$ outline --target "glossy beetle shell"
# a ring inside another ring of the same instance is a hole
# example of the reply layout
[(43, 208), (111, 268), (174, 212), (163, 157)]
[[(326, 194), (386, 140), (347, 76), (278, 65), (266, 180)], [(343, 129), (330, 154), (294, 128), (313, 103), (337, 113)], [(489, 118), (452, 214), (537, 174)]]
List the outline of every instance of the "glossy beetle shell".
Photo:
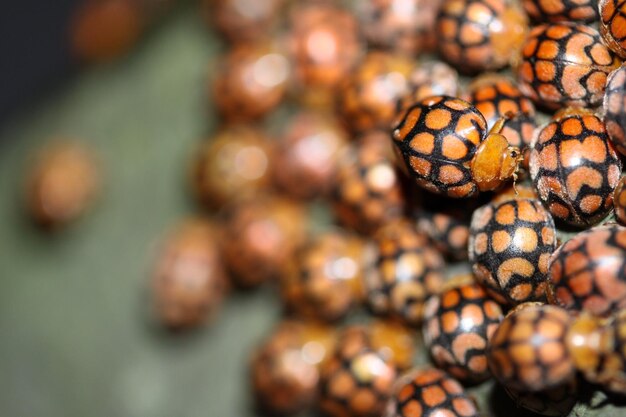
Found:
[(377, 252), (376, 267), (366, 274), (365, 285), (368, 304), (376, 314), (392, 316), (401, 319), (405, 324), (414, 325), (421, 323), (423, 304), (427, 297), (438, 292), (444, 283), (443, 274), (444, 262), (440, 254), (433, 248), (428, 238), (416, 230), (414, 226), (408, 222), (396, 222), (380, 231), (375, 241), (377, 245)]
[(613, 192), (618, 183), (621, 172), (621, 164), (608, 137), (600, 118), (592, 114), (570, 114), (563, 117), (557, 117), (541, 129), (531, 151), (530, 160), (530, 173), (540, 198), (555, 218), (575, 226), (588, 226), (596, 223), (606, 216), (612, 207)]
[(600, 32), (607, 46), (614, 52), (622, 58), (626, 58), (626, 3), (622, 0), (598, 0), (598, 8), (600, 16)]
[(251, 364), (251, 382), (257, 403), (262, 409), (271, 413), (284, 415), (297, 413), (313, 406), (318, 396), (319, 370), (322, 364), (329, 359), (334, 349), (336, 335), (332, 329), (318, 324), (290, 320), (281, 322), (253, 353)]
[(604, 112), (604, 121), (606, 130), (614, 146), (622, 155), (626, 155), (626, 94), (626, 65), (622, 65), (616, 70), (610, 74), (607, 80), (603, 106)]
[(469, 85), (465, 99), (474, 106), (485, 118), (489, 130), (501, 118), (509, 114), (513, 115), (512, 119), (507, 121), (503, 129), (502, 133), (510, 144), (521, 148), (530, 145), (535, 130), (537, 126), (535, 120), (535, 108), (531, 101), (523, 95), (516, 84), (507, 77), (494, 74), (488, 74), (477, 79)]
[(435, 42), (434, 29), (436, 16), (442, 1), (414, 0), (370, 0), (357, 2), (362, 29), (369, 44), (385, 50), (390, 50), (412, 56), (432, 50)]
[(288, 121), (277, 147), (274, 177), (279, 188), (295, 198), (310, 199), (321, 196), (327, 196), (330, 192), (339, 162), (347, 150), (349, 137), (347, 133), (337, 120), (329, 115), (308, 111), (303, 111), (295, 115)]
[(520, 306), (508, 314), (492, 336), (487, 354), (490, 368), (494, 376), (500, 383), (509, 388), (515, 390), (538, 392), (568, 383), (574, 376), (575, 372), (574, 364), (565, 343), (565, 337), (571, 318), (565, 310), (555, 306), (532, 304)]
[(101, 179), (98, 165), (95, 155), (91, 149), (77, 142), (61, 141), (43, 147), (35, 157), (34, 162), (27, 175), (25, 192), (26, 206), (31, 216), (37, 223), (45, 228), (53, 229), (58, 228), (78, 219), (88, 211), (99, 193)]
[(623, 225), (626, 225), (626, 188), (625, 190), (626, 182), (626, 177), (622, 177), (619, 182), (614, 192), (614, 196), (613, 201), (615, 213), (616, 220)]
[(405, 109), (418, 102), (428, 97), (438, 95), (457, 96), (459, 89), (459, 76), (457, 71), (444, 62), (434, 61), (429, 61), (417, 65), (410, 75), (408, 92), (402, 97), (397, 106), (399, 110)]
[(338, 163), (337, 171), (333, 181), (331, 193), (331, 199), (334, 211), (341, 224), (365, 234), (371, 234), (387, 223), (400, 217), (404, 211), (405, 203), (402, 190), (401, 177), (392, 161), (392, 157), (387, 134), (379, 131), (373, 131), (354, 142)]
[(277, 279), (284, 273), (285, 265), (305, 242), (308, 230), (308, 225), (304, 207), (286, 198), (265, 195), (246, 198), (237, 201), (224, 211), (223, 222), (224, 226), (221, 241), (222, 257), (230, 272), (230, 278), (237, 286), (245, 288), (255, 287), (265, 282)]
[(466, 260), (468, 255), (467, 246), (469, 235), (469, 225), (470, 219), (466, 211), (458, 209), (451, 208), (443, 212), (435, 212), (419, 211), (417, 215), (417, 222), (419, 229), (425, 232), (432, 240), (438, 250), (448, 258), (455, 260)]
[(484, 117), (472, 106), (463, 100), (446, 96), (434, 96), (425, 99), (408, 108), (394, 126), (392, 136), (400, 166), (414, 178), (418, 185), (432, 192), (456, 198), (470, 197), (478, 192), (477, 185), (473, 182), (470, 167), (470, 163), (480, 142), (485, 138), (487, 126)]
[(479, 413), (475, 404), (465, 392), (461, 384), (441, 370), (429, 367), (412, 371), (399, 379), (393, 395), (388, 404), (384, 417), (433, 417), (437, 416), (456, 417), (478, 417)]
[(443, 3), (437, 18), (437, 45), (440, 55), (458, 70), (465, 73), (498, 69), (508, 65), (518, 54), (528, 29), (528, 22), (526, 16), (521, 10), (517, 3), (506, 0), (450, 0)]
[(486, 352), (488, 341), (502, 319), (502, 310), (496, 302), (490, 299), (484, 289), (477, 283), (463, 285), (446, 290), (439, 295), (432, 296), (427, 302), (425, 308), (423, 332), (425, 343), (436, 365), (444, 370), (457, 379), (476, 382), (484, 381), (491, 376), (487, 365)]
[(351, 416), (356, 417), (378, 417), (382, 412), (388, 398), (391, 393), (393, 383), (397, 375), (397, 370), (392, 361), (385, 358), (383, 354), (375, 350), (366, 343), (362, 343), (363, 339), (350, 334), (354, 329), (348, 329), (339, 340), (337, 349), (334, 356), (322, 367), (321, 392), (319, 405), (324, 414), (333, 417)]
[(362, 282), (364, 269), (369, 267), (372, 255), (371, 250), (362, 239), (337, 231), (323, 234), (312, 238), (302, 249), (298, 251), (288, 267), (288, 271), (281, 281), (281, 291), (283, 300), (287, 308), (302, 317), (327, 321), (335, 321), (344, 317), (363, 297)]
[(359, 64), (354, 72), (342, 85), (338, 98), (338, 110), (346, 124), (355, 132), (365, 132), (377, 128), (387, 130), (395, 115), (398, 100), (409, 92), (409, 78), (415, 63), (407, 57), (374, 51), (367, 54), (363, 61)]
[(261, 118), (276, 108), (286, 96), (287, 86), (291, 71), (289, 61), (284, 53), (272, 45), (264, 43), (244, 43), (236, 46), (218, 61), (219, 65), (215, 74), (212, 79), (211, 90), (213, 101), (222, 118), (228, 122), (246, 122), (256, 120)]
[(538, 105), (554, 109), (566, 106), (596, 106), (601, 102), (608, 74), (619, 65), (619, 61), (602, 42), (599, 33), (591, 27), (566, 23), (544, 24), (534, 27), (526, 39), (522, 52), (522, 61), (517, 70), (518, 80), (522, 93), (530, 98)]
[(227, 289), (227, 282), (223, 264), (218, 249), (218, 236), (215, 227), (205, 220), (193, 219), (180, 224), (166, 239), (158, 254), (151, 280), (151, 285), (157, 317), (162, 324), (168, 327), (178, 329), (195, 327), (211, 319), (219, 309)]
[(236, 198), (254, 194), (260, 190), (268, 188), (271, 182), (271, 169), (275, 151), (269, 139), (258, 129), (235, 125), (223, 129), (213, 135), (210, 139), (203, 142), (196, 153), (191, 170), (191, 181), (196, 197), (201, 203), (210, 208), (218, 208)]
[(560, 247), (552, 256), (550, 260), (550, 273), (553, 283), (557, 302), (566, 309), (576, 311), (585, 310), (595, 315), (604, 316), (626, 307), (626, 228), (614, 224), (596, 227), (578, 234)]
[(294, 66), (295, 77), (299, 85), (307, 89), (318, 90), (332, 89), (352, 71), (360, 58), (362, 51), (356, 18), (348, 11), (332, 4), (323, 2), (301, 2), (291, 12), (289, 18), (289, 32), (286, 40)]
[(469, 259), (476, 277), (498, 301), (514, 304), (529, 301), (544, 301), (549, 279), (548, 270), (548, 263), (550, 256), (556, 248), (556, 233), (554, 223), (550, 215), (537, 200), (520, 199), (507, 201), (497, 204), (489, 204), (475, 211), (471, 222), (469, 246)]
[(539, 22), (568, 22), (591, 23), (598, 19), (597, 0), (522, 0), (521, 4), (530, 18), (534, 21)]

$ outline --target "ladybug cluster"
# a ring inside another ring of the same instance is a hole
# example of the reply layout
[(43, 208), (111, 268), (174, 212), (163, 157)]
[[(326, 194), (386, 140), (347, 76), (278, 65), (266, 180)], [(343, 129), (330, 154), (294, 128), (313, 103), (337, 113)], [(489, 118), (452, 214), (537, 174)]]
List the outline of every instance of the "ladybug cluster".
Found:
[[(626, 227), (626, 192), (620, 156), (626, 154), (626, 70), (619, 57), (626, 57), (626, 1), (522, 0), (363, 0), (352, 9), (329, 0), (286, 1), (204, 0), (202, 12), (228, 48), (212, 63), (207, 93), (221, 125), (198, 145), (186, 176), (202, 214), (185, 220), (163, 239), (149, 280), (156, 319), (168, 329), (190, 331), (214, 320), (230, 291), (272, 286), (285, 315), (251, 354), (250, 381), (257, 407), (270, 414), (293, 415), (315, 409), (330, 417), (483, 416), (466, 389), (494, 378), (512, 398), (511, 404), (545, 415), (567, 415), (587, 381), (608, 394), (626, 395)], [(28, 177), (27, 204), (34, 219), (56, 229), (84, 213), (98, 190), (99, 179), (89, 150), (68, 147), (47, 151)], [(469, 273), (450, 278), (459, 269)], [(429, 356), (435, 367), (423, 364)]]

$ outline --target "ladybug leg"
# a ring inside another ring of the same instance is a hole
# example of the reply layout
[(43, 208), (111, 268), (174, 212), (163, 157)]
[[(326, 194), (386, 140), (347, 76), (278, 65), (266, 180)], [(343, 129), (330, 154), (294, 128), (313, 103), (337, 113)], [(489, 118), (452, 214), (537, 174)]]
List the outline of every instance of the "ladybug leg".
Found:
[(503, 129), (506, 122), (518, 117), (518, 114), (510, 111), (504, 114), (504, 116), (500, 117), (495, 123), (491, 129), (490, 128), (489, 134), (497, 134), (501, 133), (502, 129)]

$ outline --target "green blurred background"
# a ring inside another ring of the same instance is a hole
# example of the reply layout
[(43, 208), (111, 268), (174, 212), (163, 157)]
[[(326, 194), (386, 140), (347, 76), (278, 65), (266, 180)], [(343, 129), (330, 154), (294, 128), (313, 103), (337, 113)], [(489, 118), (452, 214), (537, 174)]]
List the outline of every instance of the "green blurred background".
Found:
[[(68, 83), (66, 87), (10, 121), (0, 132), (0, 416), (5, 417), (196, 417), (253, 416), (246, 374), (249, 350), (267, 333), (281, 313), (272, 287), (252, 293), (235, 293), (225, 304), (215, 324), (198, 332), (173, 336), (157, 328), (151, 320), (146, 281), (160, 237), (182, 218), (196, 211), (185, 186), (187, 164), (196, 144), (217, 125), (204, 92), (211, 61), (221, 47), (202, 22), (193, 4), (173, 14), (130, 56), (113, 64), (89, 69)], [(94, 212), (57, 236), (43, 234), (31, 224), (24, 214), (22, 189), (25, 171), (35, 147), (54, 137), (75, 137), (90, 143), (98, 151), (104, 170), (106, 189)], [(471, 389), (488, 416), (529, 415), (515, 408), (502, 392), (487, 384)], [(626, 407), (612, 405), (603, 394), (589, 392), (571, 416), (626, 416)]]

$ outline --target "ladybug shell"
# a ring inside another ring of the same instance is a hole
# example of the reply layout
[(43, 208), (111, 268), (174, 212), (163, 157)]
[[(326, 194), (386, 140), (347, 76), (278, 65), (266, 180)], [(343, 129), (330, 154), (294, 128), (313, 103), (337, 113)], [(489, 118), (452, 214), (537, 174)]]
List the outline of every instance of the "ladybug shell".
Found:
[(521, 91), (539, 105), (554, 109), (565, 106), (595, 106), (601, 103), (608, 74), (619, 65), (619, 61), (602, 42), (600, 35), (595, 29), (587, 26), (567, 23), (543, 24), (532, 29), (522, 49), (522, 61), (517, 70)]
[(593, 228), (587, 231), (580, 233), (560, 247), (552, 256), (550, 260), (550, 273), (553, 281), (555, 296), (558, 304), (569, 310), (578, 311), (585, 310), (595, 315), (606, 316), (626, 307), (626, 228), (613, 224)]
[(532, 101), (523, 96), (516, 83), (506, 77), (494, 74), (489, 74), (476, 80), (469, 86), (469, 90), (465, 98), (476, 107), (485, 118), (490, 129), (501, 118), (508, 114), (513, 114), (514, 118), (506, 122), (502, 131), (510, 145), (522, 148), (530, 144), (535, 130), (537, 126), (535, 120), (535, 109)]
[(427, 236), (418, 231), (413, 224), (402, 222), (397, 222), (381, 230), (376, 240), (377, 248), (376, 268), (371, 268), (365, 276), (365, 283), (368, 304), (375, 313), (383, 315), (391, 315), (410, 325), (416, 325), (421, 323), (423, 311), (423, 305), (427, 297), (440, 291), (444, 281), (443, 274), (444, 262), (439, 252), (434, 248)]
[(415, 370), (398, 379), (396, 391), (388, 404), (384, 417), (427, 417), (432, 416), (461, 417), (478, 417), (479, 413), (475, 404), (465, 392), (460, 383), (439, 369), (429, 367)]
[(491, 338), (487, 353), (490, 368), (495, 378), (506, 387), (513, 390), (538, 392), (553, 388), (569, 382), (575, 376), (575, 369), (573, 360), (566, 346), (565, 338), (571, 319), (567, 311), (555, 306), (541, 304), (529, 303), (510, 312), (504, 319)]
[(597, 4), (597, 0), (522, 0), (522, 5), (528, 15), (533, 21), (540, 22), (571, 22), (590, 23), (596, 21), (598, 17)]
[(556, 247), (556, 235), (554, 223), (550, 215), (539, 201), (530, 199), (507, 200), (498, 204), (489, 204), (475, 211), (471, 223), (469, 245), (469, 257), (475, 276), (487, 289), (494, 298), (503, 303), (517, 304), (528, 301), (544, 301), (547, 284), (549, 280), (548, 271), (548, 259)]
[(448, 0), (443, 2), (437, 18), (437, 47), (441, 56), (458, 70), (467, 73), (471, 73), (484, 70), (494, 70), (506, 66), (518, 53), (528, 29), (528, 23), (527, 18), (516, 2), (505, 0)]
[(626, 2), (622, 0), (600, 0), (598, 6), (600, 17), (600, 31), (605, 42), (608, 47), (622, 58), (626, 58)]
[(333, 356), (322, 367), (321, 373), (319, 405), (324, 414), (330, 417), (376, 417), (380, 416), (392, 391), (393, 384), (397, 376), (397, 370), (392, 360), (388, 359), (383, 353), (374, 349), (362, 330), (357, 327), (349, 327), (343, 332)]
[(595, 224), (607, 215), (612, 207), (614, 190), (619, 180), (621, 172), (621, 164), (610, 142), (602, 121), (597, 116), (590, 114), (571, 114), (552, 121), (541, 129), (531, 151), (530, 160), (530, 173), (540, 198), (555, 218), (576, 226), (587, 226)]
[(623, 225), (626, 225), (626, 187), (625, 189), (626, 181), (626, 177), (622, 177), (619, 182), (615, 190), (613, 200), (616, 220)]
[(614, 146), (622, 155), (626, 155), (626, 133), (625, 129), (626, 123), (626, 65), (622, 65), (608, 76), (603, 106), (604, 110), (604, 121), (607, 132)]
[(438, 367), (443, 369), (460, 380), (466, 380), (477, 382), (485, 380), (491, 376), (487, 366), (486, 351), (488, 340), (495, 330), (502, 319), (502, 311), (499, 305), (489, 297), (483, 288), (477, 282), (446, 290), (442, 294), (431, 297), (426, 303), (423, 332), (425, 343)]
[(416, 181), (418, 185), (429, 191), (455, 198), (470, 197), (478, 192), (477, 186), (473, 181), (469, 165), (479, 144), (486, 137), (487, 127), (485, 119), (475, 107), (463, 100), (447, 96), (432, 96), (421, 101), (408, 108), (394, 129), (392, 135), (395, 149), (401, 165)]

